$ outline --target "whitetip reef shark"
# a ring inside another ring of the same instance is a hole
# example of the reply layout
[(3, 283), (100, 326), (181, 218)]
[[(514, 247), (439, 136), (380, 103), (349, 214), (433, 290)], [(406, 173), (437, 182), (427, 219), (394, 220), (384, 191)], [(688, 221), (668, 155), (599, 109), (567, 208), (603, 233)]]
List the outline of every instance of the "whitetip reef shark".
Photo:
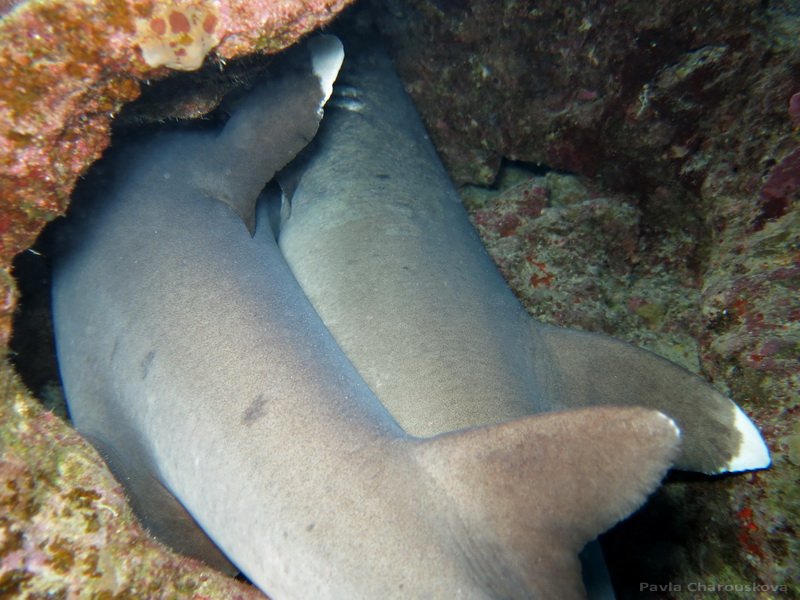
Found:
[[(183, 516), (183, 507), (236, 567), (274, 600), (479, 599), (582, 598), (585, 594), (577, 554), (588, 542), (639, 507), (672, 465), (698, 462), (712, 470), (766, 466), (764, 455), (751, 450), (759, 434), (704, 385), (662, 359), (647, 358), (676, 376), (672, 395), (657, 387), (658, 400), (622, 403), (656, 406), (611, 406), (614, 388), (650, 389), (659, 378), (616, 382), (584, 364), (580, 333), (571, 346), (508, 307), (504, 281), (478, 260), (477, 282), (496, 282), (504, 290), (480, 311), (498, 314), (499, 329), (486, 339), (483, 355), (487, 363), (527, 361), (539, 392), (501, 408), (520, 383), (502, 380), (509, 368), (500, 369), (483, 388), (489, 392), (486, 409), (466, 400), (459, 418), (459, 400), (424, 371), (408, 379), (410, 411), (403, 414), (356, 353), (350, 356), (333, 320), (320, 306), (309, 281), (328, 286), (317, 271), (300, 286), (277, 244), (265, 204), (255, 205), (262, 187), (313, 138), (344, 54), (336, 37), (322, 36), (307, 44), (308, 67), (286, 70), (253, 89), (240, 101), (222, 130), (169, 130), (112, 151), (107, 159), (108, 178), (75, 202), (55, 244), (52, 296), (58, 358), (72, 419), (77, 429), (95, 443), (127, 490), (146, 523), (175, 546), (222, 565), (201, 539), (179, 540), (194, 525)], [(413, 192), (389, 211), (413, 211), (407, 200), (426, 188), (444, 203), (425, 201), (422, 219), (460, 219), (450, 187), (412, 106), (379, 55), (353, 60), (357, 111), (333, 110), (327, 136), (310, 156), (327, 163), (326, 143), (341, 146), (340, 165), (323, 195), (336, 194), (339, 175), (358, 168), (384, 201), (383, 184), (402, 174)], [(303, 231), (300, 210), (311, 184), (324, 186), (325, 171), (311, 164), (292, 173), (298, 184), (279, 235), (288, 257), (301, 245), (289, 233)], [(713, 403), (702, 444), (681, 438), (671, 404), (692, 401)], [(420, 345), (409, 356), (429, 353), (431, 369), (449, 368), (476, 348), (453, 345), (449, 356)], [(432, 268), (449, 268), (446, 260), (420, 250), (418, 259)], [(407, 365), (397, 353), (385, 377), (407, 376)], [(429, 380), (430, 413), (426, 418), (420, 379)], [(474, 263), (476, 237), (464, 245), (466, 263)], [(390, 101), (382, 110), (364, 92), (375, 84), (375, 99)], [(426, 290), (412, 313), (427, 310)], [(563, 406), (589, 406), (537, 414)], [(409, 255), (400, 269), (415, 267)], [(373, 171), (372, 153), (383, 165)], [(351, 117), (369, 125), (352, 127)]]
[(766, 467), (769, 453), (755, 426), (737, 405), (694, 374), (652, 353), (608, 336), (541, 324), (529, 316), (508, 287), (479, 238), (428, 137), (424, 127), (378, 39), (347, 39), (354, 48), (339, 79), (342, 92), (335, 96), (308, 158), (291, 170), (278, 242), (293, 273), (329, 330), (370, 387), (408, 433), (425, 437), (456, 429), (557, 410), (598, 405), (638, 405), (658, 409), (677, 421), (683, 440), (676, 468), (712, 474)]

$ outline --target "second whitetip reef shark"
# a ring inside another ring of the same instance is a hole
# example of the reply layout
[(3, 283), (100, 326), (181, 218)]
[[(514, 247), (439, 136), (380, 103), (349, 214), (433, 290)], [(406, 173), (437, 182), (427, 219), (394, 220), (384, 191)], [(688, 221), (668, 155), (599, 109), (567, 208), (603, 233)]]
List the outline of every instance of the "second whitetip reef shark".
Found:
[(770, 459), (759, 433), (740, 409), (701, 379), (654, 355), (607, 337), (541, 325), (525, 314), (483, 249), (387, 57), (372, 39), (353, 42), (343, 69), (343, 83), (314, 143), (281, 177), (286, 199), (278, 220), (258, 194), (314, 137), (344, 54), (336, 37), (312, 38), (285, 67), (243, 96), (222, 129), (166, 130), (113, 150), (106, 159), (107, 175), (76, 200), (54, 244), (53, 309), (59, 363), (73, 423), (104, 455), (148, 526), (174, 546), (224, 567), (224, 561), (196, 531), (194, 521), (233, 564), (274, 600), (475, 599), (568, 599), (585, 597), (578, 554), (587, 543), (641, 506), (671, 466), (710, 472), (764, 468)]

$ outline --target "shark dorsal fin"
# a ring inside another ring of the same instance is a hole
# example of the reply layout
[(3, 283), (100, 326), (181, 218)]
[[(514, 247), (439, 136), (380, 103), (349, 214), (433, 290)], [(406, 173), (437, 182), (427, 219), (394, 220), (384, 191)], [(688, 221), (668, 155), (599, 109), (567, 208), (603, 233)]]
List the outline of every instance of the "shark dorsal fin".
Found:
[(583, 596), (577, 555), (586, 543), (637, 509), (657, 486), (677, 455), (681, 435), (673, 421), (656, 411), (638, 408), (605, 407), (559, 412), (446, 434), (419, 443), (418, 459), (446, 496), (455, 514), (453, 527), (467, 527), (468, 555), (484, 585), (499, 597), (526, 597), (525, 591), (538, 590), (537, 598), (571, 598)]
[(205, 194), (227, 203), (243, 221), (252, 235), (255, 224), (255, 207), (259, 193), (278, 171), (291, 161), (315, 137), (322, 115), (322, 108), (330, 96), (333, 85), (344, 57), (342, 44), (334, 35), (315, 37), (285, 61), (290, 64), (251, 90), (236, 108), (220, 134), (203, 151), (212, 154), (214, 161), (203, 161), (204, 170), (195, 174), (198, 188)]

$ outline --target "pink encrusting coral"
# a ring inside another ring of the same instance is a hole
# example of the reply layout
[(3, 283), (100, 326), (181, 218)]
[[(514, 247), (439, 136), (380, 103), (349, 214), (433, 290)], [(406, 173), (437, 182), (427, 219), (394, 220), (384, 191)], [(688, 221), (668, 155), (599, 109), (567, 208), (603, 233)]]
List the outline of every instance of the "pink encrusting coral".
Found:
[(792, 95), (789, 102), (788, 112), (793, 122), (796, 126), (800, 126), (800, 92), (799, 92)]
[(782, 160), (773, 170), (759, 193), (760, 211), (753, 223), (755, 228), (761, 229), (765, 221), (784, 216), (793, 200), (796, 204), (800, 198), (798, 190), (800, 186), (800, 147)]

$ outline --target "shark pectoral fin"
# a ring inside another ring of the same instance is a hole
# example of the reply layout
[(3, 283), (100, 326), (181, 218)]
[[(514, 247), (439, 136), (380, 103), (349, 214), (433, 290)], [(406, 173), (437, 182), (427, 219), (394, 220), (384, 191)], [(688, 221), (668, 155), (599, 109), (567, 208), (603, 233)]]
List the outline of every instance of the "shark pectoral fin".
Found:
[(472, 565), (498, 597), (529, 597), (518, 590), (538, 590), (537, 598), (578, 598), (584, 596), (577, 553), (590, 541), (638, 508), (657, 486), (677, 455), (681, 435), (673, 422), (659, 412), (641, 408), (605, 407), (545, 414), (494, 425), (450, 433), (419, 442), (418, 460), (445, 494), (457, 517), (454, 521), (467, 529), (468, 544), (463, 547)]
[(599, 539), (589, 542), (584, 548), (579, 556), (581, 562), (583, 583), (586, 589), (588, 598), (592, 600), (616, 600), (613, 586)]
[(535, 375), (546, 384), (547, 394), (555, 409), (608, 405), (649, 407), (661, 411), (676, 421), (682, 433), (681, 453), (674, 468), (711, 474), (765, 468), (770, 465), (769, 451), (755, 425), (737, 405), (702, 379), (670, 361), (633, 345), (608, 336), (564, 328), (547, 326), (536, 323), (534, 329), (538, 353), (534, 358)]
[(195, 173), (198, 187), (206, 194), (225, 202), (240, 216), (252, 235), (254, 228), (256, 200), (261, 189), (312, 140), (316, 133), (322, 116), (322, 108), (329, 97), (344, 56), (342, 44), (334, 35), (314, 37), (297, 52), (305, 54), (301, 59), (295, 55), (289, 56), (289, 64), (276, 75), (259, 84), (240, 100), (224, 128), (214, 141)]
[(239, 571), (216, 546), (178, 500), (152, 475), (134, 461), (124, 458), (109, 445), (96, 437), (84, 435), (105, 460), (114, 475), (124, 488), (132, 509), (145, 528), (160, 542), (180, 553), (199, 560), (216, 569), (231, 576), (236, 575)]

